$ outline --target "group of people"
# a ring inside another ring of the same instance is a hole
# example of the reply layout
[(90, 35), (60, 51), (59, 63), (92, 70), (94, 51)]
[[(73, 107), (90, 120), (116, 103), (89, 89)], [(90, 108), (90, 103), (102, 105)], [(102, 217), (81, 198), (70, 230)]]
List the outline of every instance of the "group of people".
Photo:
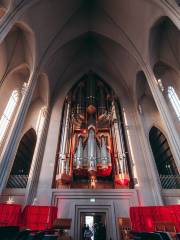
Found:
[(93, 236), (94, 238), (94, 240), (106, 240), (106, 229), (104, 224), (100, 222), (99, 223), (95, 223), (93, 227), (92, 228), (91, 230), (90, 227), (85, 224), (84, 225), (82, 229), (82, 232), (83, 240), (91, 240)]

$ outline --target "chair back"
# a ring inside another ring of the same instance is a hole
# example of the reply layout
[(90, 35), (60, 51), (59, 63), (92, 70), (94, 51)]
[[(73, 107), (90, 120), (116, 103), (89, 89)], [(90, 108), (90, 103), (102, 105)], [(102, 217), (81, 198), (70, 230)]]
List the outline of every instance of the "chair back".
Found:
[(172, 222), (156, 222), (155, 221), (154, 226), (155, 231), (164, 232), (166, 232), (170, 234), (171, 238), (172, 239), (176, 239), (176, 227), (174, 223)]
[(130, 218), (126, 218), (120, 217), (118, 219), (119, 230), (120, 236), (122, 240), (128, 240), (130, 239), (131, 223)]
[(164, 232), (166, 231), (165, 224), (164, 222), (154, 222), (154, 229), (155, 231)]

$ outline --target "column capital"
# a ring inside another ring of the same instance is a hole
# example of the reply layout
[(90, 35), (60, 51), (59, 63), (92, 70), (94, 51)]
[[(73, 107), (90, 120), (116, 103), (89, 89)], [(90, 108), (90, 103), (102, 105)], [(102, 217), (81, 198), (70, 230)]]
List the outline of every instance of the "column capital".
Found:
[(49, 113), (48, 108), (49, 107), (45, 106), (41, 109), (42, 115), (44, 117), (46, 117), (48, 114)]

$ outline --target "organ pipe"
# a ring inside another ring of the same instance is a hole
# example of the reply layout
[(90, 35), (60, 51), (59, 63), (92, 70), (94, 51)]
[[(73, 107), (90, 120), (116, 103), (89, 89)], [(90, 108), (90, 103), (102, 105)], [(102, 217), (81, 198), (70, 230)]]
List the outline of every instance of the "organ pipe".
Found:
[(78, 145), (76, 153), (76, 168), (78, 169), (82, 169), (83, 167), (83, 138), (80, 136), (78, 140)]
[(113, 118), (112, 129), (113, 137), (114, 141), (114, 145), (116, 145), (115, 150), (116, 171), (117, 175), (119, 175), (119, 173), (122, 177), (124, 176), (128, 176), (128, 171), (126, 155), (125, 148), (124, 139), (122, 131), (122, 127), (121, 124), (118, 124), (120, 120), (120, 119), (116, 103), (113, 100), (112, 107)]
[(61, 137), (60, 147), (59, 162), (59, 174), (66, 174), (68, 171), (69, 166), (67, 158), (67, 154), (69, 151), (70, 139), (68, 135), (68, 133), (70, 129), (70, 112), (71, 106), (70, 101), (66, 101), (65, 106), (64, 112), (65, 114), (63, 121)]
[(102, 168), (107, 168), (108, 166), (109, 161), (109, 157), (107, 149), (105, 137), (103, 135), (101, 138), (101, 143), (102, 141), (101, 146), (101, 155), (100, 153), (101, 159), (101, 168), (104, 169)]
[(83, 120), (85, 116), (83, 115), (85, 115), (84, 112), (85, 103), (84, 94), (85, 93), (84, 90), (84, 85), (82, 84), (81, 83), (78, 89), (77, 96), (77, 108), (76, 113), (80, 115), (78, 116)]
[(101, 84), (98, 90), (99, 90), (99, 98), (98, 107), (98, 111), (99, 119), (101, 119), (106, 110), (106, 104), (105, 97), (105, 93), (102, 85)]
[[(121, 179), (124, 177), (129, 178), (125, 147), (125, 142), (119, 109), (113, 91), (104, 83), (100, 79), (95, 77), (93, 73), (89, 73), (88, 77), (86, 76), (76, 87), (72, 89), (65, 102), (60, 141), (58, 163), (58, 169), (56, 177), (57, 183), (63, 183), (67, 184), (71, 183), (73, 178), (73, 183), (82, 179), (86, 180), (89, 179), (92, 188), (96, 188), (96, 180), (98, 181), (107, 178), (108, 182), (114, 175), (114, 181)], [(114, 162), (114, 168), (112, 165)]]
[(96, 172), (97, 168), (96, 170), (96, 147), (95, 132), (93, 128), (92, 127), (89, 129), (88, 140), (88, 154), (89, 166), (88, 171), (91, 173)]
[(87, 97), (86, 95), (87, 101), (87, 113), (88, 111), (91, 115), (92, 114), (96, 112), (96, 82), (94, 78), (90, 75), (87, 80)]

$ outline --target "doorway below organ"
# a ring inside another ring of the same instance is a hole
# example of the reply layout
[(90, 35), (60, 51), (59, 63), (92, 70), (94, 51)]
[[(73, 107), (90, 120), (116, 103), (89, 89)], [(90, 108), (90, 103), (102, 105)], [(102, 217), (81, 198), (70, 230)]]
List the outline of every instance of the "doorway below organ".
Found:
[(79, 228), (80, 234), (80, 239), (83, 240), (84, 240), (84, 233), (86, 228), (89, 227), (93, 234), (93, 235), (91, 238), (91, 240), (95, 240), (100, 239), (106, 240), (107, 238), (107, 226), (106, 213), (104, 212), (86, 212), (88, 213), (82, 212), (80, 216), (80, 230)]

